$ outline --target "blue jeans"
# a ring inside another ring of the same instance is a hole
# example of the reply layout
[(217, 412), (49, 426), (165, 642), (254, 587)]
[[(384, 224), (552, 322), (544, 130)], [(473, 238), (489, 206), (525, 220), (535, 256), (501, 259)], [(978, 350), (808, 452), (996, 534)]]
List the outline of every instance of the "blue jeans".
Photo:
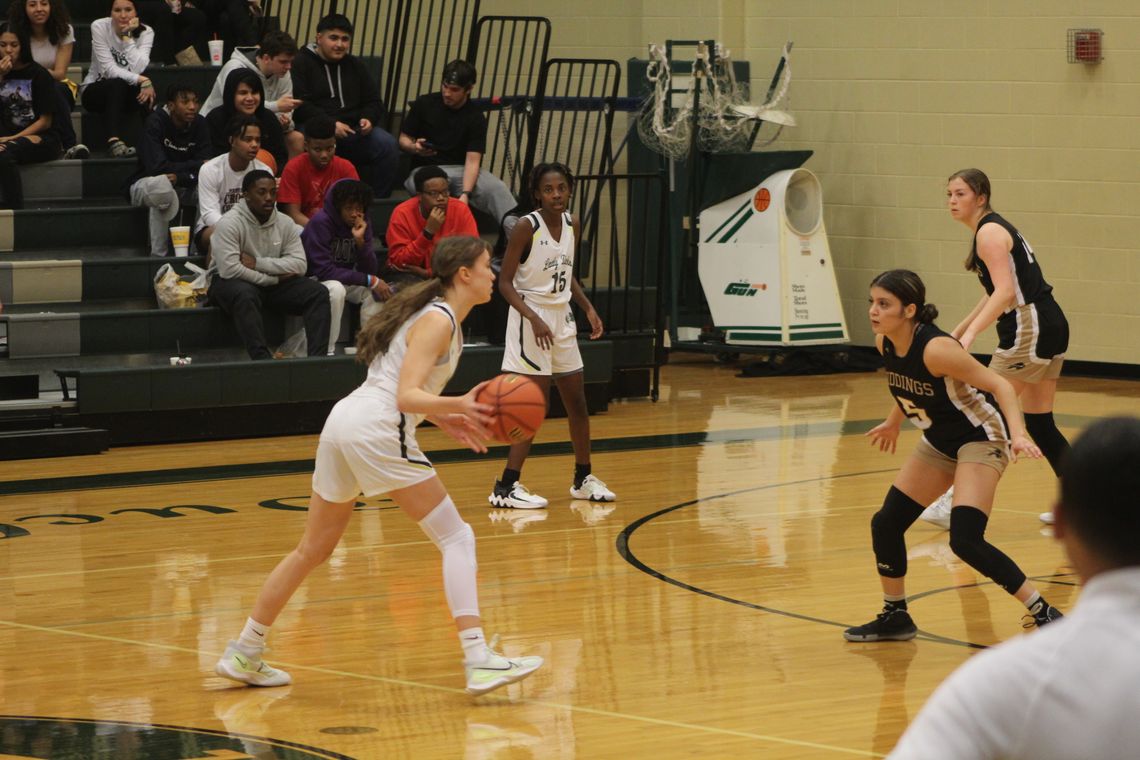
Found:
[(355, 134), (337, 140), (337, 154), (354, 164), (361, 179), (372, 187), (376, 198), (387, 198), (391, 193), (398, 167), (399, 153), (397, 141), (392, 135), (375, 126), (367, 135)]

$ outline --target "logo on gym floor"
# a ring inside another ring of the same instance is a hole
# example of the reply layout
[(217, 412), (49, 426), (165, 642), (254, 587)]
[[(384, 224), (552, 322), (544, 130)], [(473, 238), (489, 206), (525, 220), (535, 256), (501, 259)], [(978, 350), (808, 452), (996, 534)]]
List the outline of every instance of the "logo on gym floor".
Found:
[(82, 719), (0, 716), (0, 758), (36, 760), (61, 757), (90, 758), (132, 757), (138, 760), (173, 758), (182, 760), (237, 760), (271, 758), (283, 760), (349, 760), (346, 755), (295, 743), (249, 736), (239, 732), (234, 737), (223, 731), (164, 725)]
[(724, 295), (743, 296), (750, 297), (755, 296), (758, 290), (766, 290), (766, 283), (749, 283), (746, 281), (730, 282), (724, 291)]

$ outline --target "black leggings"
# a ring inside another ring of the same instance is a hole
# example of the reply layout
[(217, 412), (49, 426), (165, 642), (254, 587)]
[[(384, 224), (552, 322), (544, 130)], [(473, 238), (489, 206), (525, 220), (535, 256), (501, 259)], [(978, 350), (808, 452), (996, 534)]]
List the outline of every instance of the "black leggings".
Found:
[(54, 134), (48, 133), (38, 142), (22, 137), (3, 144), (5, 149), (0, 152), (0, 191), (3, 195), (3, 200), (0, 204), (0, 208), (11, 209), (23, 209), (23, 188), (18, 166), (22, 164), (38, 163), (53, 160), (61, 154), (61, 148), (58, 139)]
[(81, 97), (83, 106), (86, 110), (96, 113), (101, 113), (108, 137), (122, 137), (122, 127), (125, 119), (136, 114), (143, 118), (149, 111), (148, 107), (138, 102), (140, 87), (134, 84), (129, 84), (124, 80), (115, 78), (97, 81), (84, 87)]
[(152, 28), (155, 33), (151, 59), (170, 65), (176, 64), (175, 54), (189, 47), (193, 47), (204, 62), (209, 60), (207, 41), (207, 16), (196, 7), (189, 7), (183, 2), (181, 12), (176, 15), (164, 0), (137, 0), (136, 5), (141, 21)]

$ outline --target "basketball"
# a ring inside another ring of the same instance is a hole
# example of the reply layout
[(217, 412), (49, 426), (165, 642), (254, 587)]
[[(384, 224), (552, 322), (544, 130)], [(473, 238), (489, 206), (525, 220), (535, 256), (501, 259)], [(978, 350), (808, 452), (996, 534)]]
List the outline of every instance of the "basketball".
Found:
[(276, 176), (278, 172), (276, 162), (272, 154), (264, 149), (261, 149), (256, 156), (256, 160), (260, 161), (268, 166), (271, 172)]
[(501, 374), (493, 379), (478, 394), (477, 401), (493, 407), (490, 429), (493, 438), (504, 443), (514, 443), (532, 438), (540, 426), (546, 414), (546, 400), (542, 390), (534, 381), (524, 376), (515, 374)]

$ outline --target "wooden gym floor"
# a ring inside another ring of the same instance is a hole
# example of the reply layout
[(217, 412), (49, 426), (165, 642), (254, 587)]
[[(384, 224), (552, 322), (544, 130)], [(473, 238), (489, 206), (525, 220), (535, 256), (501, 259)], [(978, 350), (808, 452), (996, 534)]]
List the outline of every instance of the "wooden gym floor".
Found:
[[(484, 501), (504, 457), (466, 454), (433, 429), (421, 438), (478, 539), (482, 607), (488, 633), (500, 632), (506, 653), (542, 653), (548, 664), (529, 680), (477, 700), (464, 694), (458, 649), (442, 592), (438, 553), (418, 528), (382, 499), (364, 499), (337, 552), (300, 590), (271, 633), (270, 661), (293, 672), (292, 686), (265, 690), (240, 687), (211, 674), (217, 654), (240, 629), (263, 578), (301, 534), (316, 436), (120, 449), (98, 456), (4, 463), (0, 497), (0, 757), (183, 758), (476, 758), (875, 757), (886, 753), (934, 687), (977, 649), (1021, 634), (1021, 606), (950, 555), (946, 533), (920, 522), (909, 533), (911, 609), (923, 633), (915, 642), (855, 645), (842, 641), (842, 627), (867, 621), (881, 607), (867, 524), (918, 432), (906, 430), (894, 457), (874, 451), (861, 436), (891, 408), (881, 373), (747, 380), (701, 356), (679, 355), (664, 370), (661, 402), (621, 401), (593, 420), (594, 468), (621, 499), (611, 506), (572, 502), (567, 493), (573, 466), (564, 419), (549, 421), (523, 474), (527, 487), (552, 499), (547, 511), (490, 510)], [(1067, 611), (1077, 599), (1078, 582), (1036, 515), (1050, 506), (1055, 482), (1046, 462), (1014, 464), (1002, 481), (989, 536), (1021, 565), (1054, 604)], [(1137, 410), (1140, 383), (1065, 377), (1057, 404), (1059, 422), (1068, 436), (1099, 416)]]

